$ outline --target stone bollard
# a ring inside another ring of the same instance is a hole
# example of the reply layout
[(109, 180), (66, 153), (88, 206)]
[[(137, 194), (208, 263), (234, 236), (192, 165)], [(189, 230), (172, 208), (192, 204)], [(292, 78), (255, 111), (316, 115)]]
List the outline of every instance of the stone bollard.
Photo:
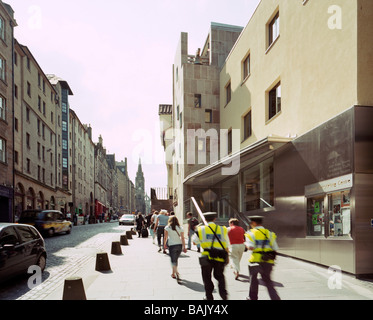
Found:
[(63, 295), (63, 300), (87, 300), (86, 297), (83, 283), (82, 278), (78, 277), (71, 277), (66, 279), (65, 279)]
[(110, 271), (111, 269), (107, 253), (103, 252), (104, 253), (97, 253), (96, 260), (96, 266), (95, 270), (98, 271)]
[(132, 231), (126, 231), (126, 235), (129, 240), (133, 239), (132, 236)]
[(121, 245), (120, 247), (120, 242), (118, 241), (114, 241), (113, 243), (112, 241), (111, 254), (117, 255), (121, 255), (122, 254)]
[(127, 235), (121, 235), (120, 240), (121, 245), (125, 245), (125, 246), (129, 245), (127, 237)]

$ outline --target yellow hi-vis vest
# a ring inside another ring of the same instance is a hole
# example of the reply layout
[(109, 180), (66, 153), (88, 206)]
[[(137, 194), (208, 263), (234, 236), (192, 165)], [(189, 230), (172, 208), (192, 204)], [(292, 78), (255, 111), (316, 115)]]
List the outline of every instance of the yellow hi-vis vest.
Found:
[[(263, 262), (261, 252), (269, 252), (274, 251), (272, 248), (275, 241), (277, 237), (275, 233), (271, 232), (267, 229), (262, 228), (260, 229), (252, 229), (244, 234), (252, 244), (255, 244), (254, 250), (253, 250), (249, 260), (250, 263), (258, 263)], [(266, 263), (274, 264), (274, 260), (267, 260)]]
[[(199, 226), (197, 229), (199, 239), (201, 243), (200, 245), (204, 250), (201, 255), (207, 255), (210, 260), (216, 260), (214, 261), (224, 262), (224, 259), (218, 258), (214, 258), (210, 257), (208, 250), (211, 249), (211, 246), (216, 249), (220, 250), (225, 250), (227, 248), (227, 244), (226, 239), (228, 239), (228, 232), (227, 228), (223, 226), (219, 226), (214, 223), (210, 223), (209, 226)], [(218, 240), (214, 236), (213, 229), (220, 240), (225, 249), (223, 249)], [(212, 246), (212, 242), (213, 242), (213, 246)], [(209, 227), (213, 228), (211, 229)]]

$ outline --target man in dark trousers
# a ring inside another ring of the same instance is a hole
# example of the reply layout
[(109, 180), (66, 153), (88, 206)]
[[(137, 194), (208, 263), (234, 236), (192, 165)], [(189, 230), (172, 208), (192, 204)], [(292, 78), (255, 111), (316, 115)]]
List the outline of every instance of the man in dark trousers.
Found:
[(228, 251), (229, 241), (227, 227), (214, 224), (217, 217), (217, 213), (210, 213), (212, 212), (203, 214), (208, 225), (198, 226), (192, 240), (194, 244), (200, 244), (203, 250), (202, 255), (201, 266), (202, 276), (206, 293), (205, 300), (212, 300), (214, 299), (213, 295), (214, 285), (211, 278), (213, 273), (215, 278), (218, 282), (218, 287), (220, 296), (224, 300), (228, 300), (228, 294), (226, 288), (224, 273), (224, 269), (228, 261)]
[(276, 240), (276, 234), (263, 227), (263, 217), (259, 216), (253, 216), (249, 218), (251, 222), (250, 224), (252, 229), (245, 234), (246, 238), (246, 245), (252, 253), (249, 260), (250, 287), (248, 300), (258, 300), (258, 281), (257, 277), (259, 272), (266, 286), (271, 299), (274, 300), (280, 300), (280, 299), (273, 285), (271, 278), (271, 273), (274, 265), (275, 255), (278, 248)]

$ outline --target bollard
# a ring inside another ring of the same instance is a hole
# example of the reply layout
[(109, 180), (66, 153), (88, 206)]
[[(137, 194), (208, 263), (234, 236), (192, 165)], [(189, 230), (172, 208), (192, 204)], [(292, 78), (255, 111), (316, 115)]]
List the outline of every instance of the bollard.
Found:
[(112, 242), (111, 254), (117, 255), (121, 255), (122, 254), (121, 245), (120, 247), (120, 243), (119, 241), (116, 241)]
[(132, 236), (132, 231), (126, 231), (126, 235), (129, 240), (133, 239)]
[(125, 246), (129, 245), (128, 240), (126, 235), (121, 235), (120, 240), (121, 245), (125, 245)]
[(86, 297), (83, 283), (82, 278), (78, 277), (71, 277), (65, 279), (63, 295), (63, 300), (87, 300)]
[(95, 270), (98, 271), (107, 271), (111, 270), (111, 269), (107, 253), (103, 252), (104, 253), (97, 253), (96, 260), (96, 266)]

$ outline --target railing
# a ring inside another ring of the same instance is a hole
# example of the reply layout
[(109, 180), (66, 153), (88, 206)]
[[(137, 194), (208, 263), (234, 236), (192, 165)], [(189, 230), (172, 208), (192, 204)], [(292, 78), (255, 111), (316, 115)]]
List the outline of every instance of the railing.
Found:
[(203, 65), (209, 65), (210, 63), (210, 62), (208, 57), (204, 57), (193, 55), (188, 55), (188, 63), (192, 64)]
[(168, 200), (173, 199), (173, 192), (172, 188), (151, 188), (151, 199), (164, 200)]
[[(218, 219), (217, 220), (219, 224), (227, 225), (230, 218), (237, 218), (243, 226), (247, 229), (250, 225), (249, 220), (243, 213), (239, 212), (237, 208), (227, 199), (223, 198), (224, 199), (219, 200), (217, 205), (218, 209), (217, 211), (218, 215)], [(192, 212), (194, 216), (199, 217), (196, 209), (192, 202), (191, 198), (184, 201), (184, 218), (186, 219), (186, 212)], [(224, 202), (225, 204), (227, 206), (224, 206)]]

